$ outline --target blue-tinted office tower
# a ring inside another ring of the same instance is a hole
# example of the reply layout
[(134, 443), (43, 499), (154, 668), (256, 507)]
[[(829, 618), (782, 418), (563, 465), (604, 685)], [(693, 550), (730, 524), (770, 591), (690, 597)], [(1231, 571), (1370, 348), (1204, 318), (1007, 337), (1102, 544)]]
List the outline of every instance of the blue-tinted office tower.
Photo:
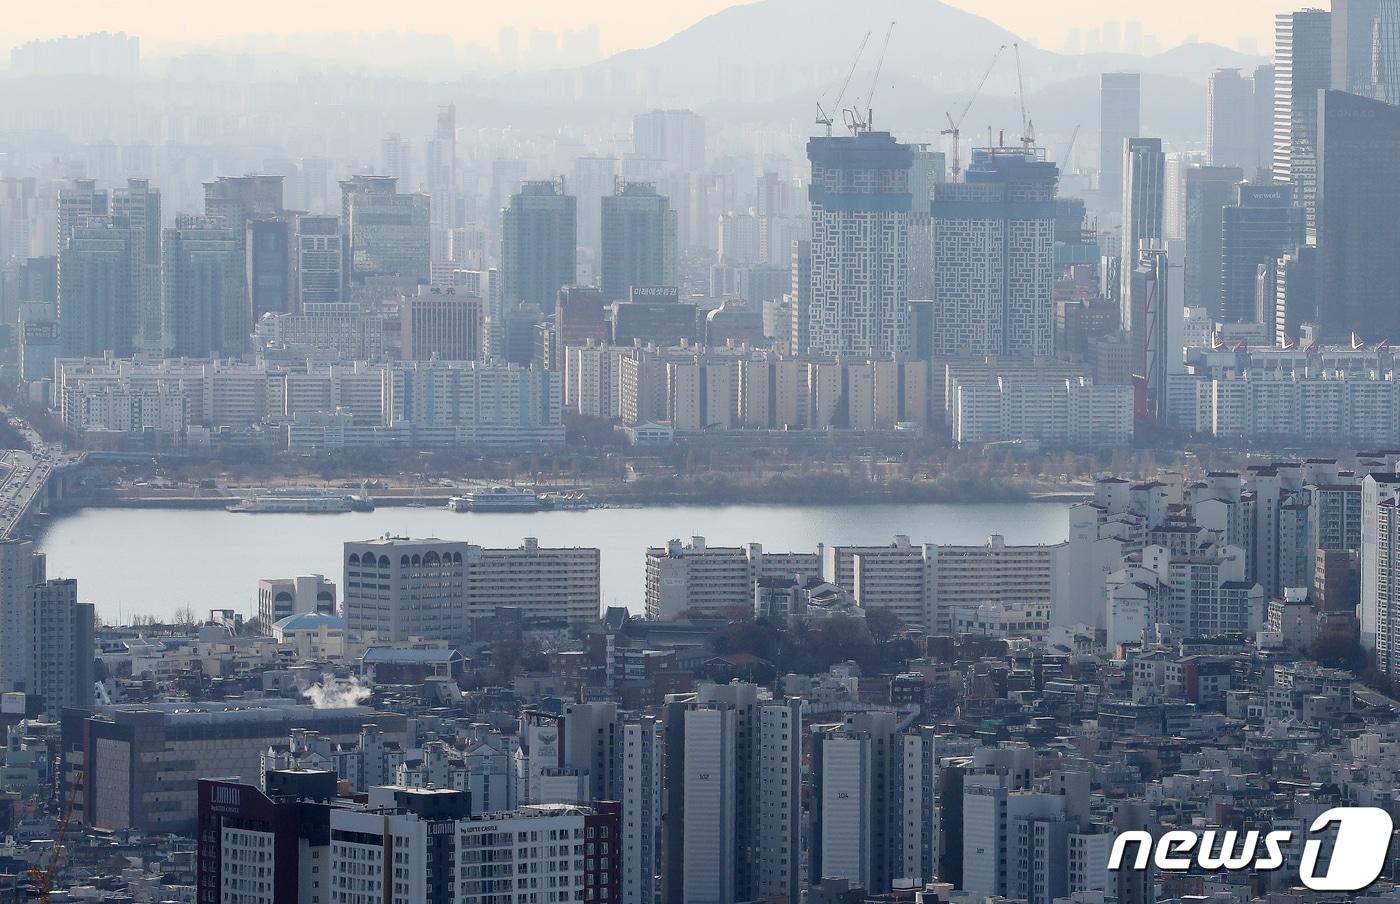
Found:
[(1320, 138), (1317, 233), (1321, 277), (1317, 294), (1318, 322), (1324, 341), (1346, 342), (1353, 331), (1370, 341), (1400, 340), (1400, 232), (1396, 227), (1400, 211), (1400, 107), (1338, 91), (1325, 91), (1319, 104)]
[(1256, 284), (1259, 265), (1273, 266), (1275, 261), (1287, 250), (1304, 242), (1304, 213), (1301, 207), (1294, 206), (1291, 186), (1275, 184), (1243, 184), (1238, 186), (1236, 202), (1223, 210), (1221, 249), (1221, 289), (1220, 316), (1223, 322), (1255, 322), (1261, 315), (1268, 323), (1273, 321), (1273, 309), (1262, 312), (1256, 310)]
[(812, 234), (807, 344), (802, 350), (819, 354), (865, 357), (908, 353), (910, 345), (907, 287), (908, 236), (912, 202), (910, 188), (913, 149), (883, 132), (865, 132), (852, 136), (810, 138), (806, 149), (811, 165), (810, 197)]
[(1191, 307), (1206, 307), (1214, 318), (1220, 318), (1222, 267), (1221, 253), (1224, 210), (1238, 199), (1237, 185), (1244, 179), (1244, 171), (1238, 167), (1192, 166), (1185, 173), (1185, 233), (1186, 249), (1182, 275), (1183, 281), (1184, 305)]
[(1050, 356), (1054, 351), (1054, 314), (1053, 293), (1056, 205), (1058, 169), (1037, 150), (1017, 148), (975, 149), (963, 182), (936, 184), (932, 203), (934, 243), (934, 314), (933, 355), (940, 358), (968, 355)]

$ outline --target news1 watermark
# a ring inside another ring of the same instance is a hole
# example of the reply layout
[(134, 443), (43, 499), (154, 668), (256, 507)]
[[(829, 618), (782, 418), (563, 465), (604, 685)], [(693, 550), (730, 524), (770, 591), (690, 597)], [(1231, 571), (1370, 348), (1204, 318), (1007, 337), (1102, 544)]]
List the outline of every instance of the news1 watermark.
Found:
[[(1185, 872), (1197, 867), (1206, 871), (1237, 870), (1270, 871), (1285, 865), (1284, 848), (1293, 842), (1292, 830), (1256, 831), (1173, 829), (1155, 838), (1147, 831), (1124, 831), (1116, 837), (1108, 863), (1108, 870), (1147, 870), (1149, 863), (1164, 873)], [(1298, 870), (1301, 882), (1312, 891), (1358, 892), (1376, 881), (1384, 868), (1393, 832), (1393, 822), (1386, 810), (1370, 807), (1336, 807), (1323, 812), (1311, 823)], [(1330, 859), (1318, 873), (1324, 842), (1320, 836), (1336, 827)], [(1127, 851), (1134, 847), (1131, 861)]]

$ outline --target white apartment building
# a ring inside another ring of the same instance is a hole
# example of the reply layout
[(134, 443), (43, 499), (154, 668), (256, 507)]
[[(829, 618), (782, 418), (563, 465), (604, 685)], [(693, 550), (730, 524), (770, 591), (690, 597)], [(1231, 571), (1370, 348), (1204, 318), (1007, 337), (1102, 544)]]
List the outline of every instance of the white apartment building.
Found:
[(791, 357), (773, 350), (738, 347), (656, 346), (608, 347), (591, 344), (565, 349), (564, 404), (569, 410), (596, 417), (617, 418), (626, 426), (665, 421), (681, 432), (711, 429), (816, 429), (891, 430), (904, 425), (926, 426), (929, 414), (929, 364), (900, 358), (834, 360), (816, 357)]
[(1109, 608), (1110, 640), (1136, 640), (1152, 624), (1166, 624), (1182, 636), (1214, 635), (1235, 632), (1254, 633), (1266, 625), (1267, 598), (1260, 584), (1247, 578), (1246, 551), (1238, 546), (1207, 547), (1187, 555), (1173, 555), (1165, 547), (1150, 545), (1143, 549), (1141, 569), (1133, 566), (1109, 576)]
[(809, 879), (844, 878), (875, 896), (889, 891), (897, 880), (921, 881), (934, 875), (937, 848), (934, 797), (937, 767), (932, 730), (910, 728), (911, 714), (902, 712), (869, 710), (847, 714), (841, 724), (812, 726), (812, 763), (814, 791), (814, 817), (809, 854)]
[(682, 876), (684, 904), (730, 904), (743, 899), (736, 896), (737, 856), (745, 852), (736, 843), (736, 789), (740, 764), (736, 755), (739, 713), (732, 707), (716, 704), (698, 704), (684, 714), (685, 758), (683, 779), (685, 856)]
[(33, 542), (25, 538), (0, 539), (0, 692), (20, 691), (43, 697), (45, 715), (56, 719), (65, 707), (90, 706), (93, 698), (94, 608), (91, 603), (78, 603), (75, 579), (46, 579), (46, 556), (35, 552)]
[(801, 837), (800, 814), (801, 700), (759, 700), (757, 686), (734, 681), (727, 685), (701, 684), (692, 697), (667, 705), (665, 744), (669, 833), (663, 833), (662, 891), (664, 897), (677, 896), (684, 902), (726, 904), (792, 894), (799, 884)]
[(783, 897), (790, 902), (799, 901), (801, 849), (801, 769), (803, 700), (796, 697), (762, 703), (757, 711), (758, 789), (756, 841), (759, 847), (757, 870), (757, 892), (760, 897)]
[(1077, 447), (1113, 446), (1131, 442), (1134, 430), (1133, 389), (1130, 385), (1097, 385), (1082, 377), (1049, 382), (1036, 382), (995, 379), (984, 382), (955, 380), (951, 388), (953, 400), (950, 412), (953, 435), (959, 444), (1001, 442), (1041, 442), (1049, 445)]
[(470, 631), (470, 620), (490, 616), (498, 606), (520, 606), (528, 616), (580, 622), (596, 618), (600, 607), (599, 556), (597, 548), (543, 548), (531, 537), (516, 549), (487, 549), (466, 542), (388, 537), (344, 544), (344, 611), (349, 633), (374, 632), (379, 641), (403, 641), (411, 637), (458, 642)]
[(1186, 374), (1173, 378), (1173, 420), (1187, 430), (1234, 439), (1287, 437), (1294, 442), (1393, 444), (1400, 439), (1400, 385), (1397, 381), (1394, 352), (1385, 344), (1372, 347), (1244, 347), (1240, 345), (1188, 348)]
[(963, 823), (962, 827), (963, 871), (962, 889), (969, 893), (990, 896), (1008, 896), (1007, 878), (1009, 855), (1007, 840), (1007, 803), (1011, 786), (1010, 776), (998, 773), (983, 773), (963, 776)]
[(660, 863), (662, 759), (662, 726), (653, 716), (640, 716), (623, 721), (621, 745), (622, 859), (622, 904), (652, 904), (656, 901)]
[(388, 786), (371, 789), (366, 810), (336, 809), (331, 814), (330, 887), (332, 904), (412, 904), (423, 901), (452, 902), (518, 901), (533, 896), (543, 904), (609, 899), (613, 895), (619, 851), (617, 813), (567, 805), (528, 805), (515, 810), (469, 816), (464, 793), (446, 789), (416, 789)]
[[(180, 434), (191, 426), (244, 429), (260, 423), (289, 423), (289, 443), (293, 449), (392, 443), (394, 436), (429, 444), (431, 431), (441, 431), (448, 445), (562, 444), (562, 385), (559, 373), (508, 365), (463, 361), (327, 364), (304, 359), (283, 363), (189, 359), (143, 360), (86, 358), (55, 361), (54, 407), (66, 426), (78, 432), (155, 430)], [(335, 419), (349, 416), (351, 426)]]
[(821, 869), (822, 878), (845, 878), (853, 885), (874, 891), (875, 852), (873, 835), (875, 814), (874, 787), (873, 739), (867, 734), (856, 732), (840, 732), (821, 738), (821, 813), (820, 817)]
[(1023, 612), (1052, 613), (1060, 591), (1058, 565), (1064, 545), (1010, 546), (997, 534), (978, 547), (912, 543), (902, 534), (885, 547), (830, 547), (825, 556), (825, 579), (850, 592), (863, 609), (889, 608), (905, 623), (944, 634), (954, 630), (954, 610), (975, 610), (986, 601)]
[(653, 619), (673, 619), (685, 611), (718, 612), (736, 608), (752, 609), (755, 583), (760, 577), (790, 577), (795, 574), (817, 576), (821, 567), (821, 553), (766, 553), (760, 544), (752, 543), (742, 547), (709, 547), (704, 537), (696, 536), (687, 545), (677, 538), (669, 541), (666, 546), (649, 548), (646, 553), (646, 615)]
[(807, 318), (810, 350), (829, 356), (885, 356), (907, 352), (911, 343), (907, 299), (907, 265), (911, 201), (912, 148), (897, 142), (889, 133), (867, 131), (857, 135), (809, 139), (807, 150), (811, 166), (811, 298)]

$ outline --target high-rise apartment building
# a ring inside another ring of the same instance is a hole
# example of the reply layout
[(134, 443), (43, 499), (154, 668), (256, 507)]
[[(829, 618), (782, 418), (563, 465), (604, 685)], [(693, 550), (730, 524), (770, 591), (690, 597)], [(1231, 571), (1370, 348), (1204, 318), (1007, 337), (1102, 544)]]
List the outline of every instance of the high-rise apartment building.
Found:
[(650, 618), (669, 619), (689, 611), (714, 613), (737, 609), (748, 610), (752, 608), (755, 582), (763, 577), (789, 577), (799, 573), (814, 577), (819, 574), (821, 563), (820, 553), (768, 552), (759, 544), (753, 543), (740, 547), (710, 547), (703, 537), (696, 536), (688, 545), (674, 539), (662, 547), (650, 547), (646, 553), (646, 611)]
[(367, 808), (333, 808), (330, 812), (331, 855), (325, 881), (335, 891), (338, 904), (379, 904), (383, 902), (416, 901), (431, 904), (465, 904), (498, 899), (503, 883), (515, 883), (521, 875), (538, 884), (540, 900), (579, 900), (617, 904), (620, 900), (620, 830), (617, 803), (605, 802), (594, 808), (571, 806), (526, 806), (510, 811), (471, 815), (468, 794), (457, 789), (386, 786), (371, 789)]
[(907, 353), (911, 345), (908, 311), (907, 280), (908, 231), (912, 201), (910, 190), (913, 149), (883, 132), (864, 132), (857, 135), (809, 138), (807, 152), (811, 167), (811, 298), (807, 315), (808, 345), (798, 351), (827, 355), (882, 357)]
[(42, 712), (55, 719), (65, 707), (91, 706), (93, 696), (95, 615), (92, 603), (79, 603), (75, 579), (47, 579), (45, 556), (35, 552), (32, 541), (24, 538), (0, 540), (0, 691), (20, 691), (42, 699)]
[[(1242, 184), (1237, 187), (1236, 203), (1224, 208), (1220, 247), (1221, 281), (1220, 319), (1225, 322), (1264, 322), (1272, 326), (1274, 315), (1273, 269), (1278, 258), (1288, 250), (1304, 243), (1303, 210), (1293, 204), (1291, 185)], [(1267, 268), (1267, 310), (1258, 310), (1257, 301), (1259, 295), (1258, 272), (1261, 266)]]
[(99, 356), (109, 352), (117, 356), (129, 356), (137, 348), (140, 296), (143, 285), (144, 234), (133, 229), (125, 217), (87, 217), (72, 226), (58, 259), (59, 288), (58, 315), (63, 353), (70, 356)]
[(664, 709), (664, 785), (666, 819), (662, 826), (662, 900), (668, 904), (726, 904), (792, 894), (797, 889), (801, 841), (799, 821), (802, 703), (797, 700), (758, 701), (756, 685), (734, 682), (727, 685), (701, 684), (689, 699), (668, 703)]
[(1275, 21), (1274, 110), (1274, 146), (1272, 170), (1274, 180), (1291, 185), (1296, 203), (1303, 207), (1309, 236), (1314, 234), (1316, 227), (1318, 164), (1318, 91), (1328, 88), (1331, 80), (1331, 15), (1325, 10), (1307, 9), (1277, 14)]
[(113, 190), (110, 198), (113, 217), (124, 218), (127, 229), (131, 230), (137, 275), (135, 315), (137, 319), (133, 333), (133, 344), (139, 351), (159, 353), (161, 336), (161, 193), (145, 179), (128, 179), (126, 187)]
[(1140, 75), (1136, 73), (1102, 73), (1100, 91), (1100, 141), (1099, 196), (1100, 207), (1107, 211), (1120, 211), (1123, 200), (1121, 190), (1123, 175), (1123, 150), (1125, 141), (1140, 134), (1141, 127), (1140, 114)]
[(509, 206), (503, 211), (501, 272), (502, 280), (502, 305), (508, 312), (523, 303), (537, 305), (547, 313), (552, 311), (561, 287), (575, 283), (577, 276), (577, 202), (573, 196), (566, 194), (562, 181), (527, 181), (510, 198)]
[(1017, 148), (976, 149), (962, 183), (944, 182), (933, 185), (933, 314), (932, 347), (936, 359), (963, 355), (1045, 357), (1054, 353), (1054, 241), (1057, 168), (1038, 153)]
[(233, 899), (257, 902), (294, 899), (309, 904), (331, 904), (334, 892), (328, 880), (331, 867), (330, 810), (334, 805), (347, 806), (349, 801), (337, 801), (337, 774), (331, 770), (269, 770), (260, 783), (250, 783), (200, 778), (198, 788), (197, 904), (218, 904)]
[(58, 231), (56, 246), (61, 251), (69, 241), (76, 226), (89, 218), (106, 216), (110, 212), (108, 192), (97, 188), (95, 180), (89, 179), (77, 179), (59, 190), (57, 215)]
[(659, 893), (660, 844), (662, 806), (663, 738), (662, 724), (655, 716), (643, 715), (624, 719), (622, 725), (620, 796), (622, 807), (622, 904), (654, 904)]
[(601, 283), (605, 304), (628, 299), (634, 286), (677, 286), (677, 216), (666, 198), (658, 194), (653, 183), (622, 182), (601, 201), (602, 258), (601, 265)]
[(175, 227), (164, 230), (162, 250), (162, 349), (167, 356), (237, 356), (248, 346), (252, 328), (252, 318), (245, 290), (244, 250), (240, 230), (223, 226), (223, 221), (204, 218), (181, 217)]
[(825, 878), (844, 878), (873, 895), (888, 893), (896, 880), (932, 881), (935, 825), (934, 788), (936, 773), (932, 731), (907, 731), (908, 719), (895, 712), (873, 710), (848, 714), (840, 725), (814, 727), (812, 734), (813, 819), (809, 857), (809, 877), (813, 883)]
[(524, 761), (523, 801), (527, 803), (588, 803), (595, 800), (618, 800), (622, 789), (622, 724), (615, 703), (570, 703), (561, 714), (530, 709), (522, 711), (520, 726), (521, 757)]
[(1400, 107), (1337, 91), (1325, 91), (1318, 110), (1321, 152), (1317, 190), (1317, 240), (1320, 269), (1317, 321), (1324, 341), (1346, 343), (1352, 331), (1375, 342), (1400, 336), (1400, 308), (1395, 301), (1400, 292), (1400, 243), (1396, 235), (1396, 211), (1400, 209)]

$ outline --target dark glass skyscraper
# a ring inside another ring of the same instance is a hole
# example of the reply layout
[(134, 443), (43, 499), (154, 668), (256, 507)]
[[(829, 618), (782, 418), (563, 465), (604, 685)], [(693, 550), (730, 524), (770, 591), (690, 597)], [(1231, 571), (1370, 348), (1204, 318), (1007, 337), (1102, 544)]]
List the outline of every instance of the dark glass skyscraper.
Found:
[(1221, 279), (1221, 241), (1224, 208), (1236, 199), (1236, 187), (1243, 179), (1243, 171), (1236, 167), (1188, 167), (1185, 176), (1185, 233), (1186, 249), (1183, 267), (1183, 303), (1189, 307), (1208, 307), (1212, 317), (1218, 317)]
[[(1287, 250), (1304, 242), (1303, 210), (1293, 205), (1291, 186), (1247, 184), (1238, 186), (1235, 203), (1224, 208), (1220, 246), (1221, 274), (1220, 319), (1225, 322), (1251, 322), (1256, 320), (1256, 290), (1258, 269), (1262, 264), (1272, 268), (1276, 260)], [(1271, 305), (1264, 318), (1270, 323), (1274, 319)]]
[(1142, 242), (1162, 239), (1165, 198), (1165, 161), (1160, 138), (1135, 138), (1128, 139), (1124, 147), (1122, 202), (1123, 220), (1121, 234), (1120, 262), (1121, 298), (1124, 329), (1132, 333), (1135, 329), (1129, 297), (1133, 271), (1138, 259), (1138, 251)]
[(392, 279), (403, 287), (426, 284), (430, 281), (430, 199), (428, 195), (400, 193), (395, 177), (367, 175), (356, 175), (341, 182), (342, 196), (341, 224), (350, 239), (351, 259), (350, 273), (357, 280), (372, 277)]
[(1320, 140), (1317, 231), (1321, 272), (1318, 320), (1324, 339), (1343, 343), (1354, 330), (1370, 341), (1400, 340), (1400, 209), (1400, 107), (1338, 91), (1325, 91), (1319, 106)]

